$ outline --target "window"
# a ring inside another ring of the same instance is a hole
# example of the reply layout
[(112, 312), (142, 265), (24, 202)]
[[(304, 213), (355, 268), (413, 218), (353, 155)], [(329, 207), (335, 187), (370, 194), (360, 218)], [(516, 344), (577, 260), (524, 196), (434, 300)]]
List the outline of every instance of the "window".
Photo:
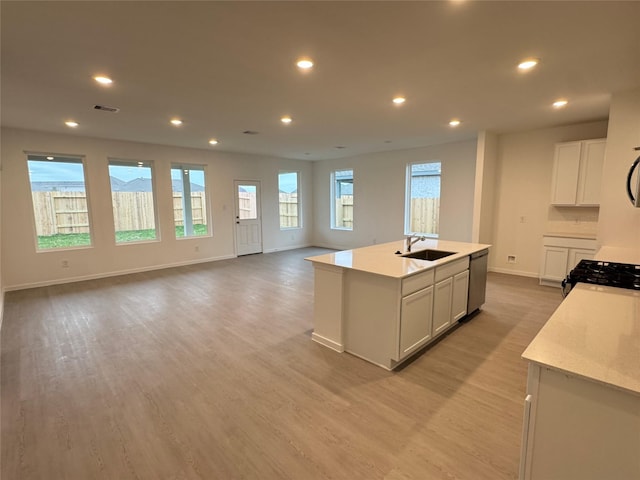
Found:
[(405, 215), (405, 234), (416, 233), (432, 237), (438, 237), (439, 227), (439, 219), (441, 172), (441, 163), (436, 161), (431, 163), (415, 163), (407, 166), (407, 181)]
[(349, 230), (353, 230), (353, 182), (354, 184), (353, 170), (340, 170), (332, 172), (332, 191), (331, 195), (332, 199), (331, 215), (332, 219), (332, 228)]
[(91, 245), (91, 232), (85, 183), (83, 159), (76, 157), (66, 157), (54, 155), (35, 155), (29, 154), (27, 159), (31, 190), (38, 250), (45, 250), (63, 248), (83, 247)]
[(151, 162), (141, 162), (114, 160), (109, 160), (109, 167), (116, 243), (124, 243), (142, 241), (157, 240), (154, 193)]
[(279, 197), (279, 205), (280, 227), (282, 229), (298, 228), (301, 226), (299, 212), (299, 184), (298, 180), (299, 176), (297, 172), (283, 172), (278, 175)]
[(208, 235), (207, 207), (205, 183), (205, 173), (204, 166), (174, 165), (171, 170), (174, 219), (176, 238)]

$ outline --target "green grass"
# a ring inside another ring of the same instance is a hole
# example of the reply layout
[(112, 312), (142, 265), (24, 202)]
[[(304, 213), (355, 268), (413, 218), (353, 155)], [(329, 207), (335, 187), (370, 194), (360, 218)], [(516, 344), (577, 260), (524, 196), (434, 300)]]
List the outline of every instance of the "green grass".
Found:
[[(91, 245), (90, 235), (87, 233), (77, 233), (73, 234), (58, 234), (47, 236), (38, 236), (38, 249), (43, 250), (61, 248), (69, 248), (87, 246)], [(128, 231), (116, 232), (116, 243), (121, 243), (145, 241), (152, 241), (156, 239), (156, 230), (152, 229)], [(200, 236), (207, 235), (207, 225), (198, 224), (194, 226), (194, 236)], [(177, 238), (184, 238), (184, 229), (181, 225), (175, 228), (175, 234)]]

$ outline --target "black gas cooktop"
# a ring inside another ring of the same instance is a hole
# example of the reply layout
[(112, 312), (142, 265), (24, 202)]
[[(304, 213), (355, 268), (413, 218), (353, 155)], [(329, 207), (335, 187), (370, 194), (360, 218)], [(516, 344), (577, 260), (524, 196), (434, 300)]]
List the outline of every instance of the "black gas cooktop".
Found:
[(640, 265), (599, 261), (593, 260), (581, 260), (577, 266), (572, 270), (563, 284), (569, 284), (572, 288), (578, 282), (636, 290), (640, 290)]

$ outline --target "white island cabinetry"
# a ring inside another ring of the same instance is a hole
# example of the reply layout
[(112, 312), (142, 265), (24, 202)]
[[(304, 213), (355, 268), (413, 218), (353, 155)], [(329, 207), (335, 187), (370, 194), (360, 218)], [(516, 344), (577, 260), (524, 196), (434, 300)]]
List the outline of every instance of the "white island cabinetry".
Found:
[(463, 258), (436, 268), (435, 273), (434, 303), (433, 316), (433, 333), (434, 337), (445, 331), (452, 325), (466, 315), (467, 299), (468, 295), (469, 261), (469, 257)]
[(397, 242), (308, 258), (314, 264), (315, 276), (314, 340), (339, 352), (345, 351), (389, 370), (393, 369), (423, 347), (456, 324), (458, 320), (466, 315), (469, 278), (469, 254), (485, 249), (487, 245), (453, 242), (425, 241), (414, 246), (414, 251), (427, 248), (455, 252), (451, 256), (432, 261), (407, 258), (395, 253), (403, 248), (405, 242)]

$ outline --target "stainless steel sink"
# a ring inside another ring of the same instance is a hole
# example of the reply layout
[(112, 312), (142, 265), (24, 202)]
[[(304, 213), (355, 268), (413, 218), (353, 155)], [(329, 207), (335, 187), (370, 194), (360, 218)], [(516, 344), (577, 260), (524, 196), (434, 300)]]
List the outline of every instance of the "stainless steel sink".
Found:
[(451, 252), (438, 250), (427, 249), (421, 250), (400, 255), (403, 257), (432, 261), (437, 260), (454, 254), (457, 252)]

